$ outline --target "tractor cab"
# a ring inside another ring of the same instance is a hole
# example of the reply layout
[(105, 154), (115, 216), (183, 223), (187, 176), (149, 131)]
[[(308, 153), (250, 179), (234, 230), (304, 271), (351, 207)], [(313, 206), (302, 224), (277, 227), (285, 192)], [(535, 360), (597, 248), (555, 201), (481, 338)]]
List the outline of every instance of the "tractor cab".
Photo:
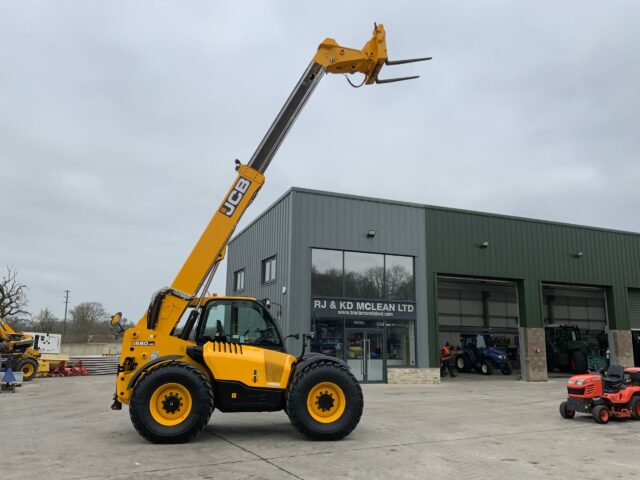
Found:
[(196, 331), (195, 338), (197, 345), (203, 345), (208, 342), (219, 342), (232, 344), (247, 345), (285, 352), (284, 342), (278, 325), (271, 315), (265, 303), (248, 298), (215, 298), (207, 302), (204, 307)]

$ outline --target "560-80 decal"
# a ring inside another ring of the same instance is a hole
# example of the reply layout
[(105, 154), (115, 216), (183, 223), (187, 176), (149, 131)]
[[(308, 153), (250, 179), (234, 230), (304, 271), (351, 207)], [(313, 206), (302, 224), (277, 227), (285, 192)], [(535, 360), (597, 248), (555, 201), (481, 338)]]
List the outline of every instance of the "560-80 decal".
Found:
[(132, 341), (131, 344), (131, 346), (155, 346), (155, 341)]

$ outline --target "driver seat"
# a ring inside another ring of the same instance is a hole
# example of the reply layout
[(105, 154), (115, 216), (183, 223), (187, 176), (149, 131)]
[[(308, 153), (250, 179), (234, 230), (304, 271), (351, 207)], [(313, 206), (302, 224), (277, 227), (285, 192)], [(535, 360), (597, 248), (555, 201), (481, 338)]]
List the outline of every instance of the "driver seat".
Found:
[(615, 364), (610, 366), (607, 372), (607, 376), (603, 377), (603, 384), (604, 392), (615, 392), (619, 391), (622, 386), (624, 382), (624, 366)]

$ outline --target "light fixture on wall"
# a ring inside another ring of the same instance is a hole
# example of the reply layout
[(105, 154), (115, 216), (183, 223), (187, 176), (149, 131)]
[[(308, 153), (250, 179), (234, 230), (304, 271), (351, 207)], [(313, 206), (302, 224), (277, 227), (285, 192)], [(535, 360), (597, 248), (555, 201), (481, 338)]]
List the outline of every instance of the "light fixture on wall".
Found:
[(373, 238), (375, 237), (377, 232), (376, 231), (375, 229), (369, 229), (366, 235), (367, 238)]
[(584, 254), (584, 252), (582, 251), (577, 251), (574, 255), (574, 257), (579, 258), (581, 258)]
[(480, 248), (484, 249), (489, 247), (489, 241), (485, 240), (485, 241), (480, 242), (479, 247)]

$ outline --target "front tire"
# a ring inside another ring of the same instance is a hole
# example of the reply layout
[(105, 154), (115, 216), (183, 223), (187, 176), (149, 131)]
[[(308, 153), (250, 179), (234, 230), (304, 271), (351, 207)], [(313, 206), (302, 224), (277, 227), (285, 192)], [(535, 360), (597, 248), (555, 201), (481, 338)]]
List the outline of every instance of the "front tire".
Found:
[(567, 401), (563, 401), (560, 405), (559, 410), (561, 417), (565, 419), (573, 419), (575, 416), (576, 411), (568, 409), (568, 403)]
[(23, 381), (30, 381), (35, 378), (38, 371), (39, 366), (37, 360), (33, 358), (24, 358), (16, 363), (16, 367), (15, 370), (23, 374)]
[(482, 362), (479, 368), (480, 372), (484, 375), (490, 375), (493, 373), (493, 369), (492, 365), (488, 362)]
[(130, 404), (130, 417), (135, 428), (141, 436), (154, 443), (185, 443), (206, 427), (214, 408), (213, 390), (209, 379), (199, 370), (193, 366), (182, 362), (168, 362), (155, 367), (141, 379), (134, 389)]
[(500, 370), (503, 375), (511, 375), (513, 371), (513, 368), (509, 362), (506, 362), (500, 365)]
[(296, 373), (290, 387), (287, 398), (287, 410), (291, 423), (296, 429), (307, 437), (314, 440), (338, 440), (346, 436), (353, 431), (359, 422), (363, 411), (363, 397), (360, 385), (347, 367), (331, 361), (320, 360), (304, 367), (301, 371)]

